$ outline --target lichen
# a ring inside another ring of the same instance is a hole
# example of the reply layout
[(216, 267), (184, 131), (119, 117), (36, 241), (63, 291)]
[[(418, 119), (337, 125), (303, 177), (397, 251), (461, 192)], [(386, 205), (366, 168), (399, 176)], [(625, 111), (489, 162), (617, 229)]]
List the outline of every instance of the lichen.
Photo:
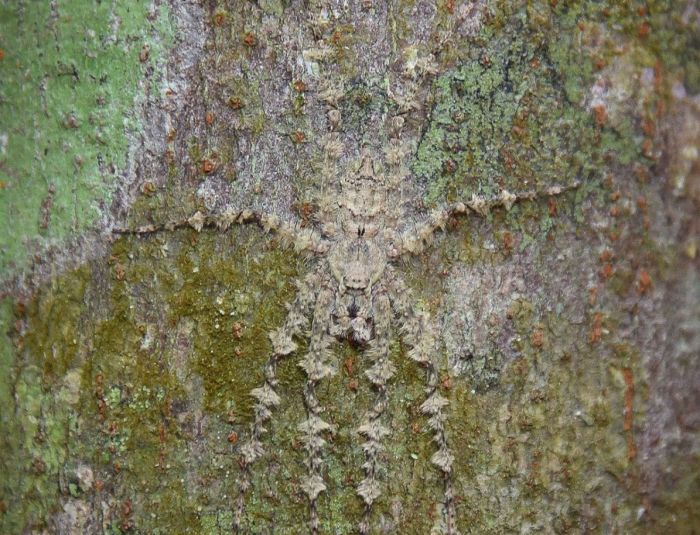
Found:
[(589, 73), (584, 76), (561, 70), (559, 52), (572, 44), (547, 39), (533, 29), (525, 11), (519, 11), (501, 22), (497, 32), (491, 25), (484, 28), (479, 43), (468, 59), (439, 77), (434, 84), (434, 103), (428, 127), (412, 165), (413, 173), (427, 185), (426, 201), (433, 203), (447, 199), (468, 199), (474, 193), (494, 194), (501, 188), (519, 191), (590, 181), (600, 167), (602, 153), (613, 152), (618, 160), (627, 163), (638, 158), (640, 150), (634, 137), (598, 127), (590, 113), (581, 106), (583, 94), (569, 95), (566, 89), (569, 79), (579, 90), (594, 81)]
[[(93, 3), (80, 0), (64, 1), (30, 6), (6, 2), (0, 8), (0, 24), (4, 29), (0, 38), (0, 125), (0, 226), (17, 229), (17, 233), (4, 232), (0, 237), (0, 269), (4, 273), (21, 271), (36, 248), (85, 230), (98, 218), (119, 183), (118, 170), (125, 166), (130, 134), (139, 133), (141, 119), (132, 112), (135, 102), (144, 97), (139, 84), (147, 70), (160, 69), (163, 56), (170, 43), (171, 31), (166, 4), (156, 8), (140, 3), (131, 5), (111, 2)], [(143, 47), (148, 47), (148, 54), (142, 55)]]

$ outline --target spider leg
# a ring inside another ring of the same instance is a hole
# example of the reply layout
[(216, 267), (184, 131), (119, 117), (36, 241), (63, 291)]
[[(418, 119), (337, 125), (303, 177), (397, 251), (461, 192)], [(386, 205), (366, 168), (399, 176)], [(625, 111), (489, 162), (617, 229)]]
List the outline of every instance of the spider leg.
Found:
[(306, 373), (307, 379), (304, 389), (304, 401), (307, 412), (307, 419), (300, 424), (299, 428), (307, 455), (306, 462), (307, 474), (301, 486), (309, 498), (310, 522), (311, 533), (315, 535), (319, 534), (319, 521), (317, 509), (317, 499), (320, 493), (326, 490), (322, 474), (323, 461), (322, 455), (325, 442), (322, 433), (333, 430), (333, 426), (321, 418), (323, 409), (316, 395), (316, 387), (319, 381), (336, 373), (331, 346), (335, 338), (329, 334), (334, 306), (335, 295), (328, 279), (318, 293), (314, 308), (309, 349), (306, 355), (300, 360), (299, 365)]
[(388, 435), (389, 431), (380, 421), (388, 405), (387, 390), (387, 382), (394, 374), (396, 369), (389, 359), (389, 339), (392, 315), (391, 303), (385, 288), (380, 283), (373, 292), (372, 311), (375, 333), (374, 338), (369, 342), (369, 346), (364, 355), (374, 363), (365, 373), (375, 388), (376, 394), (374, 403), (357, 432), (365, 438), (363, 446), (366, 460), (363, 466), (365, 477), (357, 487), (357, 493), (363, 500), (365, 504), (362, 520), (359, 525), (359, 531), (361, 535), (367, 535), (370, 531), (370, 519), (373, 503), (381, 493), (380, 486), (377, 476), (381, 468), (380, 454), (383, 449), (381, 442), (382, 438)]
[(447, 535), (459, 535), (457, 530), (452, 473), (452, 465), (454, 458), (449, 448), (445, 427), (446, 416), (442, 410), (450, 403), (439, 392), (439, 376), (434, 360), (436, 341), (427, 314), (416, 310), (410, 303), (410, 293), (402, 281), (387, 268), (389, 297), (394, 315), (398, 318), (400, 333), (403, 341), (409, 346), (408, 357), (426, 370), (426, 399), (421, 406), (421, 412), (428, 417), (428, 424), (434, 434), (432, 439), (437, 445), (437, 451), (431, 456), (431, 462), (439, 468), (443, 477), (444, 504)]
[(219, 214), (204, 214), (198, 211), (188, 218), (172, 222), (148, 225), (134, 228), (116, 227), (112, 229), (112, 233), (122, 235), (133, 235), (142, 236), (184, 228), (191, 228), (199, 232), (204, 228), (208, 228), (225, 231), (235, 224), (256, 224), (265, 231), (277, 233), (284, 246), (293, 246), (297, 252), (307, 251), (315, 253), (325, 253), (328, 248), (328, 244), (317, 231), (309, 228), (302, 228), (300, 225), (282, 221), (277, 216), (255, 212), (247, 209), (241, 210), (229, 209)]
[(484, 197), (473, 195), (469, 201), (453, 203), (431, 211), (427, 220), (412, 228), (393, 237), (391, 248), (388, 254), (390, 258), (397, 258), (404, 255), (419, 255), (432, 245), (435, 233), (439, 230), (444, 230), (450, 217), (466, 215), (471, 212), (486, 217), (492, 208), (503, 207), (508, 211), (517, 202), (555, 196), (577, 188), (581, 185), (577, 182), (569, 186), (556, 186), (540, 191), (531, 190), (514, 193), (502, 190), (499, 195), (491, 197)]
[(297, 346), (292, 338), (302, 335), (308, 326), (308, 317), (312, 312), (320, 279), (318, 271), (308, 275), (298, 286), (297, 296), (291, 304), (283, 325), (269, 334), (273, 350), (264, 368), (265, 381), (261, 386), (251, 391), (251, 396), (255, 398), (254, 417), (249, 438), (241, 447), (239, 490), (233, 523), (234, 533), (241, 533), (241, 526), (245, 505), (245, 496), (251, 485), (251, 466), (265, 454), (261, 439), (266, 430), (265, 423), (272, 418), (272, 410), (279, 405), (281, 400), (275, 389), (278, 383), (276, 376), (276, 367), (281, 360), (295, 351)]

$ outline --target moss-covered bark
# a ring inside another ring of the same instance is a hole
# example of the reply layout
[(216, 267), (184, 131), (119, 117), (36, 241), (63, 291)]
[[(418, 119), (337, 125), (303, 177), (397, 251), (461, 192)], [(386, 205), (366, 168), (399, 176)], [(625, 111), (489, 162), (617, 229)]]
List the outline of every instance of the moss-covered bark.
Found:
[[(343, 166), (354, 162), (361, 146), (375, 148), (380, 161), (388, 138), (383, 118), (407, 111), (406, 198), (408, 212), (481, 194), (582, 183), (574, 192), (451, 223), (432, 250), (397, 269), (439, 327), (442, 394), (450, 399), (448, 429), (454, 451), (458, 522), (461, 533), (694, 533), (699, 529), (700, 287), (697, 253), (700, 194), (697, 17), (693, 3), (545, 2), (328, 2), (103, 2), (61, 0), (47, 4), (6, 2), (0, 5), (0, 205), (5, 231), (0, 237), (5, 284), (0, 310), (0, 532), (5, 533), (224, 533), (231, 530), (240, 445), (251, 421), (250, 389), (260, 384), (269, 349), (268, 332), (281, 324), (298, 279), (311, 265), (256, 228), (236, 227), (225, 232), (177, 230), (145, 238), (111, 238), (112, 221), (136, 225), (181, 218), (199, 210), (248, 206), (311, 223), (328, 181), (321, 146), (328, 127), (328, 101), (342, 113)], [(395, 336), (391, 356), (398, 369), (389, 394), (386, 489), (372, 514), (376, 533), (441, 533), (441, 481), (429, 462), (434, 449), (421, 407), (424, 379)], [(319, 387), (319, 397), (336, 429), (325, 460), (327, 487), (318, 507), (324, 533), (354, 533), (363, 508), (354, 486), (363, 478), (359, 418), (373, 403), (361, 352), (339, 340), (334, 348), (340, 373)], [(303, 417), (303, 375), (292, 356), (278, 369), (283, 403), (274, 416), (266, 465), (255, 472), (244, 521), (250, 533), (305, 533), (308, 505), (299, 484), (305, 470), (296, 427)], [(397, 94), (397, 80), (429, 56), (433, 62), (410, 92)], [(62, 249), (79, 242), (79, 252)]]

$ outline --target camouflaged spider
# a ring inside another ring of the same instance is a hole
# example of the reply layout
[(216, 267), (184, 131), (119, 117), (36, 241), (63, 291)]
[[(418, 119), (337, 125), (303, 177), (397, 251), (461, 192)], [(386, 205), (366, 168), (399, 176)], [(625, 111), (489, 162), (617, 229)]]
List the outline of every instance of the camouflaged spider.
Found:
[[(251, 486), (252, 467), (265, 455), (263, 438), (266, 424), (281, 401), (276, 374), (277, 363), (297, 350), (296, 337), (308, 338), (308, 350), (298, 363), (307, 375), (303, 393), (307, 414), (299, 429), (306, 454), (306, 474), (302, 486), (309, 500), (309, 530), (314, 535), (319, 533), (318, 496), (327, 489), (324, 480), (324, 435), (333, 432), (333, 426), (322, 419), (324, 410), (315, 394), (319, 382), (337, 372), (331, 348), (335, 339), (348, 340), (372, 363), (365, 373), (374, 388), (375, 400), (357, 430), (364, 440), (364, 478), (357, 486), (356, 492), (364, 502), (364, 513), (357, 529), (363, 535), (369, 534), (372, 507), (382, 490), (382, 440), (391, 432), (381, 422), (388, 405), (388, 383), (397, 370), (388, 357), (392, 331), (396, 331), (409, 350), (406, 355), (424, 369), (426, 397), (420, 408), (427, 420), (437, 447), (431, 459), (442, 474), (444, 527), (448, 535), (457, 535), (452, 472), (453, 457), (445, 430), (447, 400), (439, 392), (439, 380), (436, 363), (437, 345), (431, 322), (426, 313), (416, 308), (410, 292), (392, 266), (400, 258), (421, 253), (430, 246), (437, 231), (444, 230), (449, 218), (473, 213), (485, 216), (491, 208), (501, 206), (508, 210), (516, 201), (557, 194), (577, 186), (514, 194), (504, 190), (493, 199), (474, 196), (468, 201), (455, 203), (432, 211), (417, 225), (408, 221), (397, 199), (402, 173), (377, 174), (373, 158), (365, 150), (354, 169), (342, 175), (331, 194), (320, 200), (316, 219), (311, 227), (283, 222), (276, 216), (246, 210), (228, 211), (218, 215), (205, 215), (199, 212), (181, 222), (130, 229), (115, 229), (115, 233), (146, 234), (188, 226), (200, 231), (206, 226), (226, 230), (231, 224), (258, 223), (265, 231), (277, 233), (282, 242), (316, 258), (316, 267), (297, 284), (298, 290), (282, 325), (270, 334), (272, 353), (264, 369), (264, 383), (250, 392), (255, 402), (250, 434), (241, 446), (239, 491), (234, 513), (234, 530), (241, 533), (247, 493)], [(400, 165), (399, 137), (403, 119), (398, 116), (393, 119), (392, 137), (386, 159), (388, 170)], [(337, 153), (337, 140), (331, 136), (326, 147), (327, 154)], [(340, 122), (339, 112), (332, 110), (331, 124)]]

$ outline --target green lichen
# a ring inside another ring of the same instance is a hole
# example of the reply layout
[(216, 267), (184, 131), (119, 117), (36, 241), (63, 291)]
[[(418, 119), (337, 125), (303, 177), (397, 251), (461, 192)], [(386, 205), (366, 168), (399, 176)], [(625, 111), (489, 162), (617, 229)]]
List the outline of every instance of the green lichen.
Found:
[[(164, 4), (152, 14), (145, 3), (67, 1), (27, 5), (5, 2), (0, 8), (0, 48), (2, 55), (0, 62), (0, 170), (0, 225), (5, 229), (17, 229), (15, 233), (3, 232), (0, 238), (0, 270), (6, 274), (22, 268), (35, 243), (43, 244), (83, 230), (93, 223), (114, 190), (119, 170), (125, 165), (128, 145), (127, 132), (138, 133), (140, 120), (131, 111), (140, 94), (139, 83), (146, 69), (157, 68), (169, 41), (168, 12)], [(146, 57), (142, 53), (143, 46), (150, 47)]]
[[(6, 334), (2, 344), (5, 355), (14, 353), (3, 374), (2, 390), (12, 395), (2, 400), (2, 448), (7, 453), (2, 460), (3, 481), (0, 489), (4, 512), (0, 519), (0, 525), (6, 533), (18, 533), (26, 526), (40, 526), (57, 505), (56, 482), (63, 474), (65, 464), (69, 457), (71, 440), (79, 429), (79, 419), (75, 409), (82, 385), (80, 373), (75, 373), (75, 360), (79, 360), (81, 336), (72, 328), (82, 315), (79, 304), (85, 287), (86, 270), (79, 270), (67, 284), (57, 284), (37, 300), (26, 306), (17, 302), (11, 316), (7, 299), (4, 305), (4, 326), (14, 325), (14, 329)], [(37, 328), (35, 336), (24, 336), (25, 323)], [(27, 359), (17, 359), (18, 354), (26, 355)]]
[[(496, 3), (488, 8), (489, 15), (478, 36), (461, 40), (442, 60), (448, 68), (434, 83), (434, 102), (429, 124), (412, 165), (414, 174), (427, 185), (426, 201), (431, 202), (468, 198), (474, 193), (491, 194), (503, 187), (515, 190), (603, 178), (601, 172), (611, 160), (620, 165), (649, 164), (642, 149), (644, 135), (639, 125), (640, 118), (628, 116), (614, 123), (596, 122), (595, 115), (585, 108), (585, 100), (600, 70), (619, 57), (620, 42), (627, 42), (628, 56), (638, 65), (637, 76), (645, 69), (672, 73), (661, 80), (665, 93), (675, 77), (687, 76), (692, 85), (693, 68), (687, 54), (679, 53), (679, 47), (688, 46), (693, 39), (689, 24), (679, 22), (680, 10), (654, 4), (643, 8), (603, 2), (558, 3), (554, 8), (549, 1), (524, 4)], [(653, 123), (659, 95), (651, 94), (646, 101), (643, 116)], [(674, 43), (669, 37), (669, 20), (681, 26), (680, 39)], [(639, 30), (640, 24), (651, 27), (649, 35)], [(672, 12), (670, 19), (661, 14)]]
[[(57, 279), (29, 304), (16, 307), (17, 331), (5, 345), (3, 364), (9, 371), (3, 384), (3, 407), (16, 406), (20, 419), (3, 418), (3, 446), (10, 454), (3, 458), (2, 514), (0, 524), (4, 533), (20, 532), (25, 526), (46, 526), (64, 498), (54, 485), (66, 463), (88, 464), (102, 484), (88, 491), (108, 498), (115, 530), (133, 526), (154, 533), (200, 533), (200, 520), (213, 510), (225, 511), (231, 503), (222, 496), (234, 490), (235, 458), (227, 437), (232, 431), (242, 433), (250, 417), (249, 390), (260, 382), (269, 347), (267, 333), (285, 314), (281, 303), (290, 298), (297, 267), (279, 248), (261, 247), (258, 231), (239, 230), (226, 237), (185, 232), (183, 244), (168, 254), (161, 240), (122, 240), (115, 243), (109, 261), (95, 271), (85, 267)], [(201, 442), (205, 453), (195, 477), (188, 469), (192, 441)], [(11, 324), (13, 311), (7, 301), (3, 306), (5, 325)], [(204, 437), (197, 435), (203, 417), (207, 422)], [(71, 495), (71, 485), (65, 486), (65, 495)], [(131, 512), (122, 513), (127, 501)]]
[[(16, 533), (26, 525), (47, 526), (67, 496), (97, 496), (108, 501), (114, 531), (132, 527), (154, 533), (193, 533), (230, 527), (231, 496), (235, 494), (237, 440), (229, 436), (243, 437), (251, 418), (249, 390), (262, 382), (262, 370), (269, 353), (268, 331), (283, 322), (283, 303), (293, 298), (293, 283), (302, 267), (272, 242), (265, 244), (256, 229), (235, 229), (224, 235), (188, 231), (169, 236), (116, 241), (107, 262), (61, 276), (16, 314), (23, 327), (13, 335), (14, 361), (28, 363), (10, 374), (21, 415), (11, 436), (18, 442), (4, 445), (12, 454), (4, 459), (3, 471), (8, 474), (1, 497), (8, 510), (0, 519), (4, 532)], [(415, 507), (401, 512), (401, 529), (430, 529), (442, 483), (428, 462), (434, 445), (418, 407), (424, 398), (423, 372), (404, 356), (404, 349), (395, 338), (391, 358), (398, 366), (397, 380), (392, 383), (388, 416), (393, 435), (387, 446), (389, 490), (376, 507), (375, 520), (388, 515), (409, 496)], [(326, 530), (352, 534), (363, 507), (354, 486), (363, 477), (361, 440), (355, 429), (375, 397), (363, 375), (369, 364), (349, 344), (337, 343), (338, 374), (319, 388), (319, 398), (337, 431), (329, 440), (327, 467), (329, 490), (318, 507)], [(269, 522), (281, 533), (294, 533), (307, 521), (307, 502), (298, 484), (305, 470), (296, 427), (303, 418), (303, 374), (293, 357), (281, 363), (278, 372), (284, 402), (272, 421), (267, 469), (255, 471), (255, 489), (248, 498), (247, 519), (252, 532), (262, 532)], [(74, 483), (58, 491), (49, 483), (60, 476), (62, 465), (88, 464), (101, 484), (82, 493)], [(46, 467), (41, 475), (28, 472), (35, 457), (40, 457)], [(72, 380), (71, 396), (54, 396)], [(35, 447), (38, 428), (48, 435)], [(7, 302), (5, 314), (13, 314)]]
[(599, 137), (591, 117), (577, 106), (567, 103), (559, 87), (556, 71), (547, 59), (547, 50), (525, 40), (505, 38), (491, 40), (481, 59), (471, 61), (439, 77), (435, 84), (435, 102), (429, 127), (419, 147), (413, 166), (415, 175), (428, 184), (427, 201), (432, 202), (446, 199), (469, 198), (472, 193), (495, 194), (500, 186), (514, 191), (537, 188), (556, 183), (563, 185), (586, 178), (597, 143), (594, 139)]
[(224, 96), (227, 100), (228, 105), (240, 115), (242, 129), (249, 129), (254, 136), (259, 136), (262, 132), (266, 124), (266, 120), (261, 98), (259, 85), (260, 81), (252, 77), (249, 72), (243, 77), (226, 80), (222, 89)]

